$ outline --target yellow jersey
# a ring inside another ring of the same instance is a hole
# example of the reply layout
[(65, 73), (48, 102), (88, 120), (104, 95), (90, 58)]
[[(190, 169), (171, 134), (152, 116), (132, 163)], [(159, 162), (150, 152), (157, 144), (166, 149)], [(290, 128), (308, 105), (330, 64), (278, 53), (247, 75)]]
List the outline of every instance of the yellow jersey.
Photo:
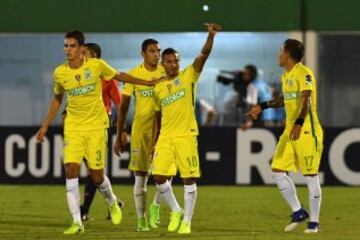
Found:
[(200, 75), (200, 73), (195, 72), (192, 64), (179, 73), (179, 74), (175, 79), (171, 80), (163, 81), (154, 86), (154, 104), (157, 111), (161, 111), (161, 125), (159, 138), (177, 137), (184, 136), (198, 135), (198, 128), (195, 116), (196, 86), (197, 81)]
[(81, 67), (77, 69), (71, 69), (67, 62), (57, 67), (54, 72), (54, 94), (66, 93), (67, 99), (67, 114), (64, 125), (64, 131), (85, 131), (106, 128), (109, 126), (108, 118), (102, 98), (102, 79), (107, 80), (111, 80), (116, 75), (117, 71), (108, 65), (104, 60), (93, 58), (88, 59), (84, 58), (84, 61)]
[(282, 83), (282, 88), (284, 99), (285, 110), (286, 116), (286, 128), (290, 130), (293, 126), (296, 120), (299, 116), (302, 106), (302, 101), (301, 92), (307, 90), (311, 90), (311, 105), (309, 113), (304, 122), (303, 127), (313, 131), (313, 133), (317, 131), (322, 131), (321, 126), (318, 119), (317, 112), (317, 95), (316, 86), (317, 82), (311, 69), (305, 66), (301, 63), (297, 63), (289, 72), (285, 72), (281, 77)]
[[(122, 94), (135, 97), (135, 107), (134, 116), (132, 124), (132, 134), (141, 133), (151, 133), (152, 129), (153, 119), (155, 111), (153, 103), (153, 86), (148, 86), (138, 85), (126, 83), (123, 90), (122, 89)], [(145, 68), (144, 64), (140, 64), (129, 71), (128, 74), (134, 77), (150, 81), (150, 80), (157, 79), (165, 75), (163, 67), (160, 64), (155, 71), (150, 71)]]

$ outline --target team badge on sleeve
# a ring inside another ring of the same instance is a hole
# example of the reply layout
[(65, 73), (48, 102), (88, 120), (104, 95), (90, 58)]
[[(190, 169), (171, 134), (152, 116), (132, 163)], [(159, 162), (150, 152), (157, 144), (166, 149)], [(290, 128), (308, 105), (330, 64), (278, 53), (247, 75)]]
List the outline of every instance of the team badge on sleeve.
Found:
[(305, 84), (310, 85), (312, 84), (312, 80), (310, 75), (309, 74), (305, 76)]

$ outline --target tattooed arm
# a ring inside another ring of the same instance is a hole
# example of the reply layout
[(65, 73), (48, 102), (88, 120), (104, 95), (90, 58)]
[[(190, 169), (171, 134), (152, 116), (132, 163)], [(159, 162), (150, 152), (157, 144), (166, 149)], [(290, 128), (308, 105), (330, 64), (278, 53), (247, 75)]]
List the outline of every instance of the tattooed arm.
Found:
[(303, 90), (301, 95), (302, 101), (302, 106), (300, 114), (298, 118), (305, 119), (310, 109), (311, 103), (310, 105), (311, 95), (311, 90), (305, 90), (304, 92)]
[(266, 103), (267, 107), (270, 108), (279, 108), (284, 106), (284, 97), (282, 96), (280, 96), (267, 102)]
[(282, 96), (280, 96), (276, 98), (266, 102), (263, 102), (258, 105), (253, 106), (250, 110), (246, 115), (246, 116), (250, 116), (254, 119), (257, 119), (258, 115), (260, 114), (262, 110), (269, 108), (279, 108), (284, 106), (284, 97)]

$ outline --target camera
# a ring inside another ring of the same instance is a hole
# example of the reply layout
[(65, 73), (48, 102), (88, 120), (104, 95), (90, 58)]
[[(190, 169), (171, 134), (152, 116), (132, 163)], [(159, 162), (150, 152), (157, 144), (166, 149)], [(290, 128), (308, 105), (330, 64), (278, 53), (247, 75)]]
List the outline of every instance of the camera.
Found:
[(233, 85), (233, 89), (239, 94), (239, 99), (237, 105), (238, 107), (242, 107), (246, 105), (244, 100), (248, 91), (246, 89), (247, 85), (243, 77), (245, 72), (241, 71), (229, 71), (221, 70), (219, 75), (217, 77), (217, 82), (218, 82), (226, 86), (231, 84)]

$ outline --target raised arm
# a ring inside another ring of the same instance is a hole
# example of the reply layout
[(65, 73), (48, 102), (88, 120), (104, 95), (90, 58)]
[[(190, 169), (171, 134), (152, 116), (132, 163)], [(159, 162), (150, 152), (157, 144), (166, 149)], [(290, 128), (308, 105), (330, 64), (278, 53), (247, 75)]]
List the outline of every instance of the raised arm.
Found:
[(55, 117), (57, 113), (60, 108), (63, 98), (63, 93), (59, 94), (55, 94), (51, 101), (47, 116), (44, 121), (41, 128), (38, 131), (36, 135), (36, 138), (38, 142), (42, 142), (47, 132), (49, 126)]
[(221, 30), (221, 26), (215, 23), (206, 24), (204, 25), (207, 26), (208, 31), (208, 35), (205, 43), (201, 51), (201, 52), (194, 61), (193, 64), (193, 66), (196, 72), (201, 72), (204, 65), (212, 49), (214, 38), (217, 32)]

